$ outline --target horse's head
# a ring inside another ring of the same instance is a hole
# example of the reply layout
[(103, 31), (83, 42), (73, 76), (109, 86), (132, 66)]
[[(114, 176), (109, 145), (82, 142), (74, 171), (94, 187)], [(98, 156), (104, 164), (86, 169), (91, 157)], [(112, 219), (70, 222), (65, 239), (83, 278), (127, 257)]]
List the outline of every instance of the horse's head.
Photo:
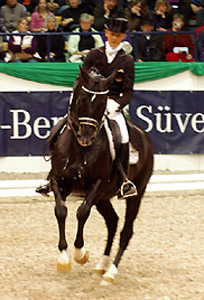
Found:
[(71, 110), (72, 119), (74, 120), (75, 127), (75, 131), (78, 143), (82, 146), (86, 147), (91, 145), (101, 127), (106, 106), (107, 96), (108, 92), (109, 92), (108, 88), (111, 82), (116, 78), (117, 72), (114, 72), (110, 77), (106, 78), (101, 75), (96, 68), (92, 68), (87, 72), (80, 68), (81, 79), (74, 92)]

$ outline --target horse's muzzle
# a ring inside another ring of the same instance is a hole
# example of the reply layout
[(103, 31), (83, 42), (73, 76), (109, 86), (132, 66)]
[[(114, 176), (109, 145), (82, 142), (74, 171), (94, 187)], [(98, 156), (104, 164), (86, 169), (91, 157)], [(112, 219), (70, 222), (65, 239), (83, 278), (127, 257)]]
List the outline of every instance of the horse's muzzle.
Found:
[(91, 128), (87, 128), (89, 127), (83, 128), (84, 127), (80, 128), (78, 132), (77, 133), (77, 137), (76, 135), (78, 143), (82, 146), (85, 147), (91, 146), (93, 142), (95, 139), (96, 135), (96, 131)]
[(86, 147), (91, 146), (91, 145), (93, 141), (89, 140), (91, 139), (88, 140), (84, 138), (77, 138), (78, 143), (83, 147)]
[(91, 146), (97, 134), (98, 128), (98, 123), (95, 119), (82, 117), (84, 118), (79, 118), (79, 127), (77, 133), (77, 140), (80, 145), (84, 147), (86, 147)]

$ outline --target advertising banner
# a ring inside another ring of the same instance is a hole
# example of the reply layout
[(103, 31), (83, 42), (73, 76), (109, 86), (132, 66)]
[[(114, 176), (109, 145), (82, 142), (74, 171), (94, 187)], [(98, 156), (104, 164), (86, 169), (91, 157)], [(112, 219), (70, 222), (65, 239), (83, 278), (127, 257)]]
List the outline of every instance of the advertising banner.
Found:
[[(161, 92), (149, 91), (134, 91), (134, 96), (130, 104), (130, 116), (132, 121), (143, 127), (149, 135), (153, 143), (155, 153), (170, 154), (204, 153), (204, 92), (166, 91)], [(71, 92), (67, 91), (61, 92), (52, 91), (50, 92), (4, 92), (0, 93), (0, 156), (39, 156), (43, 155), (44, 146), (51, 129), (67, 112), (69, 99)]]
[(67, 112), (70, 92), (67, 91), (63, 92), (30, 92), (0, 93), (0, 156), (39, 156), (43, 155), (44, 145), (45, 147), (45, 141), (49, 135), (51, 128), (58, 122), (59, 118), (64, 116)]
[(160, 92), (148, 91), (134, 91), (134, 98), (131, 102), (130, 107), (130, 114), (132, 121), (142, 126), (149, 135), (153, 143), (155, 153), (170, 154), (179, 154), (204, 153), (204, 92), (200, 91), (193, 92), (185, 91), (164, 91)]

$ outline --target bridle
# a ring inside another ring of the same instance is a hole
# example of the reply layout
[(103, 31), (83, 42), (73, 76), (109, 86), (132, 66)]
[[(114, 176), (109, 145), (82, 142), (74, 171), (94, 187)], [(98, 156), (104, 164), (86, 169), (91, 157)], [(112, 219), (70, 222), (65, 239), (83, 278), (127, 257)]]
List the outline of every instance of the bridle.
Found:
[[(71, 128), (75, 135), (76, 137), (77, 135), (77, 133), (73, 125), (73, 122), (77, 127), (83, 125), (90, 126), (95, 128), (95, 137), (100, 130), (104, 122), (105, 116), (99, 121), (96, 120), (96, 119), (89, 117), (79, 117), (77, 123), (72, 117), (70, 113), (68, 115), (68, 126), (69, 124)], [(81, 86), (82, 90), (89, 94), (91, 94), (93, 95), (91, 99), (92, 103), (94, 101), (97, 95), (103, 95), (108, 94), (109, 90), (101, 91), (96, 91), (90, 90), (84, 86)]]
[[(95, 130), (97, 131), (101, 128), (102, 124), (100, 124), (104, 121), (98, 122), (96, 119), (88, 117), (80, 117), (79, 119), (78, 117), (79, 125), (86, 125), (91, 126), (97, 129)], [(90, 90), (84, 86), (82, 86), (82, 90), (85, 91), (85, 92), (93, 95), (91, 99), (92, 103), (94, 101), (97, 95), (104, 95), (108, 93), (109, 91), (110, 90), (100, 91), (96, 91)]]

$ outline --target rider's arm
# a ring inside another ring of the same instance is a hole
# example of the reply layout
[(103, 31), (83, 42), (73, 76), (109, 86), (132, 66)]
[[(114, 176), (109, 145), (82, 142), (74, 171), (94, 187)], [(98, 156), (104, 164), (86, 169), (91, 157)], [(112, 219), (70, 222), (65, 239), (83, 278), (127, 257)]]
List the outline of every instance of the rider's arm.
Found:
[(118, 102), (120, 105), (120, 109), (121, 109), (128, 104), (129, 104), (132, 98), (134, 81), (134, 72), (135, 74), (134, 67), (134, 60), (132, 56), (128, 55), (126, 57), (125, 55), (124, 74), (123, 79), (121, 83), (120, 96), (116, 98), (114, 96), (114, 100)]

